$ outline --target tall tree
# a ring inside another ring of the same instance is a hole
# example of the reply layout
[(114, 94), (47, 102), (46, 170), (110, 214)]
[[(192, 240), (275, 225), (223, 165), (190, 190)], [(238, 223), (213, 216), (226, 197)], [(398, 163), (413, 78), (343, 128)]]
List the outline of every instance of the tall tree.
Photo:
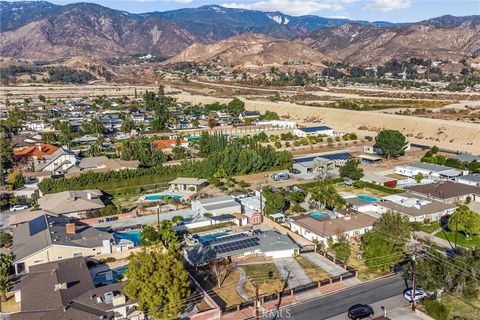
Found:
[(376, 145), (382, 152), (384, 156), (388, 159), (392, 157), (395, 158), (404, 155), (408, 142), (403, 134), (397, 130), (383, 130), (376, 136)]
[(188, 275), (181, 258), (179, 258), (178, 253), (168, 251), (166, 252), (157, 247), (150, 250), (144, 250), (129, 257), (129, 267), (126, 273), (127, 280), (125, 286), (125, 291), (126, 295), (138, 301), (139, 308), (146, 312), (152, 317), (156, 319), (174, 319), (178, 318), (185, 304), (185, 299), (190, 295)]
[(449, 229), (455, 232), (455, 245), (457, 242), (457, 233), (460, 232), (464, 233), (467, 237), (480, 234), (480, 214), (476, 213), (471, 210), (465, 205), (460, 205), (457, 209), (452, 215), (450, 215), (448, 223)]
[(245, 103), (241, 100), (237, 98), (235, 98), (229, 102), (227, 106), (227, 109), (230, 114), (234, 116), (238, 116), (243, 112), (245, 111)]
[(403, 261), (405, 245), (411, 233), (411, 229), (408, 218), (399, 213), (389, 211), (381, 216), (375, 223), (372, 230), (364, 234), (362, 237), (364, 256), (366, 260), (366, 265), (372, 269), (386, 271), (399, 262)]
[(351, 159), (346, 162), (340, 169), (340, 176), (343, 178), (349, 178), (353, 180), (358, 180), (363, 177), (364, 173), (363, 174), (363, 169), (359, 167), (360, 163), (360, 160)]

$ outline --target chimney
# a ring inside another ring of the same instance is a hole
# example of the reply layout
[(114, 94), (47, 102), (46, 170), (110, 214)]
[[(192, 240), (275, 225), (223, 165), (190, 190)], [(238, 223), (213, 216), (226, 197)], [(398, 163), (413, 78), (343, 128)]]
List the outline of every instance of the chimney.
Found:
[(87, 192), (87, 199), (90, 200), (92, 199), (92, 194), (89, 192)]
[(37, 147), (38, 150), (41, 151), (42, 151), (42, 145), (40, 144), (38, 144)]
[(115, 296), (114, 297), (112, 301), (113, 302), (113, 306), (117, 306), (122, 305), (126, 303), (126, 296), (122, 294)]
[(67, 224), (66, 225), (66, 233), (69, 234), (75, 234), (76, 232), (75, 223), (69, 223)]
[(67, 283), (65, 282), (61, 282), (63, 283), (59, 283), (55, 284), (54, 291), (57, 291), (63, 289), (67, 289)]

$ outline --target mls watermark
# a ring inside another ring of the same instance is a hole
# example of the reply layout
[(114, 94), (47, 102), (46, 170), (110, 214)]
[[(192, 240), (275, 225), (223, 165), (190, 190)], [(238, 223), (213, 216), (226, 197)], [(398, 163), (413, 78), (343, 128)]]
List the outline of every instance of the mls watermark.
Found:
[[(263, 306), (260, 306), (258, 312), (259, 310), (259, 315), (260, 319), (290, 319), (292, 316), (292, 309), (288, 308), (275, 309), (269, 310), (263, 308)], [(255, 308), (253, 311), (255, 317)]]

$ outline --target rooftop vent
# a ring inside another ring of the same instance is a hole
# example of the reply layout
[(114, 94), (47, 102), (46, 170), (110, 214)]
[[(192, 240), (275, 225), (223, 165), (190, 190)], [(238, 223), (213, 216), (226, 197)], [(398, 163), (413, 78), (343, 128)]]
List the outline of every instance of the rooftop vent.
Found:
[(113, 302), (114, 294), (112, 291), (108, 291), (110, 292), (105, 292), (104, 295), (104, 299), (106, 304), (111, 304)]

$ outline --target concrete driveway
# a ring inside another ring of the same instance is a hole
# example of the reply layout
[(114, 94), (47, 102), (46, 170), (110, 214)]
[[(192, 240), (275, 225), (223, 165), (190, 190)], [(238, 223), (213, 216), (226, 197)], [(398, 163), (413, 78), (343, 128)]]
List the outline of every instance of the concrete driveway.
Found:
[(283, 279), (288, 281), (288, 288), (294, 288), (303, 285), (305, 285), (312, 282), (303, 269), (294, 258), (285, 258), (281, 259), (274, 259), (273, 262), (277, 268), (280, 274)]
[(337, 265), (325, 257), (315, 252), (308, 252), (310, 253), (305, 253), (301, 255), (306, 258), (311, 262), (317, 266), (331, 274), (331, 275), (336, 276), (340, 275), (346, 272), (347, 271), (343, 268)]

